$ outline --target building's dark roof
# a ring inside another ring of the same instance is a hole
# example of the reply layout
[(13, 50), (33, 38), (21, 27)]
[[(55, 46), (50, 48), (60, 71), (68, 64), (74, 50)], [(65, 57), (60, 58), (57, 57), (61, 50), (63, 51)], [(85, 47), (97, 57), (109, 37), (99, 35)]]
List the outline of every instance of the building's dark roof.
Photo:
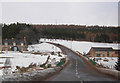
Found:
[(26, 43), (22, 40), (14, 40), (16, 39), (12, 40), (13, 39), (9, 40), (11, 39), (7, 40), (2, 40), (2, 42), (3, 46), (5, 42), (8, 42), (9, 45), (13, 45), (13, 41), (14, 42), (18, 45), (22, 44), (20, 43)]
[(116, 51), (120, 51), (120, 49), (113, 49)]
[(113, 51), (113, 48), (111, 47), (92, 47), (94, 51)]

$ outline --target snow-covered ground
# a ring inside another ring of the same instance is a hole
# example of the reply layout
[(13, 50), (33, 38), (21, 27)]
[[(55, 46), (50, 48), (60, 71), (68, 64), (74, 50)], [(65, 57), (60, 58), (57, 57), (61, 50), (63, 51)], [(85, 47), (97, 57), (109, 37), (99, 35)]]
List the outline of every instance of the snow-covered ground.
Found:
[[(48, 56), (34, 55), (34, 54), (24, 54), (24, 53), (19, 53), (19, 52), (17, 53), (15, 52), (15, 53), (12, 52), (12, 53), (10, 52), (5, 54), (1, 54), (2, 56), (7, 57), (10, 56), (14, 58), (10, 58), (10, 64), (12, 66), (12, 70), (14, 71), (15, 70), (16, 66), (25, 67), (29, 66), (31, 63), (41, 64), (45, 62)], [(3, 58), (4, 61), (6, 60), (6, 58)], [(0, 57), (2, 57), (0, 56)], [(2, 59), (2, 58), (1, 58)]]
[[(14, 71), (16, 68), (16, 66), (24, 67), (28, 67), (31, 63), (34, 63), (39, 65), (44, 63), (47, 59), (49, 55), (50, 57), (49, 63), (53, 63), (52, 62), (55, 58), (56, 62), (65, 57), (66, 57), (66, 56), (62, 54), (61, 53), (62, 57), (58, 57), (57, 53), (55, 55), (51, 55), (50, 51), (51, 52), (60, 52), (62, 51), (57, 47), (56, 47), (53, 45), (46, 43), (45, 42), (49, 42), (58, 43), (63, 45), (67, 47), (73, 49), (71, 50), (77, 51), (83, 54), (84, 53), (88, 53), (91, 47), (98, 47), (96, 46), (103, 47), (112, 47), (114, 49), (119, 49), (118, 44), (101, 43), (97, 43), (82, 41), (71, 41), (56, 39), (58, 40), (52, 39), (40, 39), (41, 42), (44, 42), (44, 43), (32, 45), (28, 46), (28, 51), (30, 52), (26, 53), (14, 52), (10, 52), (2, 54), (0, 54), (0, 66), (1, 67), (5, 65), (6, 59), (8, 59), (9, 63), (9, 64), (12, 68), (11, 71)], [(104, 58), (101, 59), (103, 60), (98, 60), (98, 62), (96, 63), (101, 64), (105, 66), (112, 67), (114, 66), (116, 61), (117, 61), (117, 58), (109, 58), (105, 57), (110, 61), (107, 62), (103, 61)], [(33, 53), (37, 53), (35, 52), (41, 53), (39, 52), (46, 53), (47, 53), (47, 55), (41, 54), (30, 54)], [(4, 74), (3, 73), (2, 69), (0, 69), (0, 75)], [(1, 64), (2, 63), (3, 61), (3, 64)]]
[[(57, 52), (61, 52), (61, 50), (57, 47), (56, 47), (53, 45), (46, 43), (40, 43), (42, 44), (37, 44), (29, 46), (28, 49), (29, 52), (28, 53), (24, 53), (9, 51), (8, 53), (4, 52), (3, 54), (0, 54), (0, 68), (4, 66), (5, 66), (6, 60), (8, 64), (7, 65), (7, 66), (11, 66), (11, 72), (16, 70), (16, 66), (23, 67), (27, 67), (32, 63), (37, 65), (41, 65), (41, 64), (45, 63), (49, 55), (50, 57), (50, 58), (48, 62), (50, 63), (54, 63), (52, 62), (54, 58), (55, 63), (56, 62), (59, 62), (61, 59), (66, 57), (67, 56), (61, 53), (61, 57), (60, 55), (59, 57)], [(1, 69), (0, 70), (0, 75), (3, 75), (3, 71), (5, 70)], [(30, 53), (34, 53), (37, 52), (42, 53), (40, 54), (32, 54)], [(55, 52), (54, 56), (53, 54), (52, 56), (51, 52)]]
[(61, 49), (53, 45), (46, 43), (40, 43), (42, 44), (29, 45), (28, 47), (28, 51), (41, 52), (61, 52)]
[(120, 49), (120, 44), (104, 43), (98, 43), (94, 42), (80, 41), (72, 41), (70, 40), (66, 41), (68, 40), (56, 39), (45, 39), (43, 38), (39, 40), (42, 42), (49, 42), (58, 43), (72, 49), (72, 50), (77, 51), (83, 54), (84, 53), (88, 53), (92, 46), (93, 47), (112, 47), (114, 49)]
[[(94, 42), (80, 41), (73, 41), (69, 40), (55, 39), (46, 39), (42, 38), (41, 40), (40, 38), (40, 42), (50, 42), (57, 43), (58, 45), (58, 43), (67, 47), (75, 51), (77, 51), (83, 54), (84, 53), (86, 53), (87, 54), (91, 48), (92, 47), (112, 47), (114, 49), (120, 49), (120, 44), (106, 43), (100, 43)], [(113, 57), (112, 59), (108, 57), (102, 57), (104, 58), (100, 58), (103, 60), (98, 60), (98, 62), (96, 63), (101, 64), (106, 67), (113, 68), (114, 68), (115, 62), (117, 62), (117, 57)], [(103, 61), (105, 58), (108, 59), (108, 62)]]
[[(117, 61), (117, 57), (93, 57), (95, 58), (91, 57), (89, 58), (93, 60), (94, 58), (99, 60), (95, 60), (96, 63), (100, 65), (104, 65), (103, 66), (111, 69), (115, 69), (115, 65)], [(108, 62), (106, 61), (103, 60), (108, 60)]]

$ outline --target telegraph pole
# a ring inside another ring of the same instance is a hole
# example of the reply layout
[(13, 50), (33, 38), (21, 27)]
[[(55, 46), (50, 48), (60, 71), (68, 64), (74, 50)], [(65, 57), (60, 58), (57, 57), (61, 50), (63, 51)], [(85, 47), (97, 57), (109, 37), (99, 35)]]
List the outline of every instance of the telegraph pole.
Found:
[(72, 48), (72, 37), (71, 39), (71, 50)]
[(24, 40), (26, 48), (28, 47), (25, 35), (24, 37)]

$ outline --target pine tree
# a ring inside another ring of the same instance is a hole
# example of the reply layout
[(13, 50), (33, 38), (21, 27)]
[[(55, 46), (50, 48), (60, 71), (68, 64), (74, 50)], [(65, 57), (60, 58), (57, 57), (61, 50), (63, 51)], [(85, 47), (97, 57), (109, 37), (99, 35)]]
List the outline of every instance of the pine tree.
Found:
[(116, 62), (115, 69), (119, 71), (120, 71), (120, 55), (118, 58), (118, 61)]

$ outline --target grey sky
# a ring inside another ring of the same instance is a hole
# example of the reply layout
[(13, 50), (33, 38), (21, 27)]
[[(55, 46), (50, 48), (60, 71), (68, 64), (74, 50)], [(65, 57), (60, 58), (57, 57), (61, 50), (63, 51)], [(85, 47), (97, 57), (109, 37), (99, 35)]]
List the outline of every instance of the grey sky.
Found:
[(3, 2), (2, 5), (2, 22), (5, 23), (22, 22), (36, 24), (55, 24), (57, 20), (58, 25), (59, 24), (76, 24), (93, 25), (118, 25), (118, 3), (116, 2)]
[(0, 23), (2, 23), (2, 3), (0, 3)]
[(118, 26), (120, 26), (120, 2), (119, 0), (118, 7)]

